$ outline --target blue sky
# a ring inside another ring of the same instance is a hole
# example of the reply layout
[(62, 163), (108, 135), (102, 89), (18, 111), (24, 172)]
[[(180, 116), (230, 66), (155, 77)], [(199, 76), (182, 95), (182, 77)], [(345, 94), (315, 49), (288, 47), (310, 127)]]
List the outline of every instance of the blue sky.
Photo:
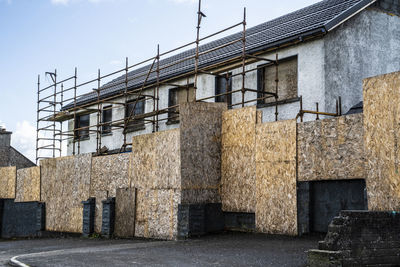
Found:
[[(96, 77), (98, 68), (104, 73), (110, 72), (123, 67), (125, 57), (129, 57), (130, 64), (154, 55), (158, 43), (162, 52), (195, 39), (197, 0), (0, 0), (0, 124), (13, 132), (12, 145), (34, 160), (36, 117), (36, 83), (38, 73), (43, 77), (46, 71), (52, 71), (56, 68), (60, 78), (72, 76), (74, 67), (78, 67), (78, 78), (80, 82)], [(201, 36), (206, 35), (241, 21), (244, 7), (247, 7), (247, 20), (250, 27), (318, 2), (314, 0), (203, 0), (203, 11), (207, 16), (202, 23)], [(50, 85), (49, 81), (43, 78), (42, 82), (43, 86)]]

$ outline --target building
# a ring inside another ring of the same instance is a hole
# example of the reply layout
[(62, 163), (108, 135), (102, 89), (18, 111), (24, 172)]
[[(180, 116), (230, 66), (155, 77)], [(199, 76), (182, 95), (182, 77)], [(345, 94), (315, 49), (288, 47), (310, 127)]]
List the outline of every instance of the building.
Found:
[(6, 131), (6, 129), (0, 127), (0, 167), (5, 167), (14, 166), (18, 169), (31, 167), (36, 165), (27, 158), (26, 157), (11, 146), (11, 138), (12, 132)]
[(292, 119), (299, 115), (304, 115), (304, 120), (314, 120), (317, 115), (299, 112), (303, 110), (322, 111), (331, 114), (345, 114), (362, 100), (362, 79), (400, 69), (400, 18), (399, 0), (327, 0), (245, 30), (247, 36), (243, 38), (243, 31), (200, 46), (198, 61), (196, 63), (196, 49), (188, 50), (146, 66), (134, 69), (91, 92), (80, 96), (62, 107), (58, 121), (68, 121), (68, 155), (72, 154), (111, 150), (124, 150), (129, 147), (132, 136), (180, 127), (176, 114), (180, 111), (177, 105), (189, 101), (226, 102), (230, 108), (255, 105), (263, 111), (263, 122)]

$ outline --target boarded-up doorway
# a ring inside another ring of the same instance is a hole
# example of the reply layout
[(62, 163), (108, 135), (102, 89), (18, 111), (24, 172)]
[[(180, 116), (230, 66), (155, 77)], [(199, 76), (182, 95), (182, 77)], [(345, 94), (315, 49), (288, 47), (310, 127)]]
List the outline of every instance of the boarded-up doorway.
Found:
[(341, 210), (367, 210), (366, 187), (365, 179), (356, 179), (354, 180), (342, 180), (322, 181), (300, 182), (298, 184), (297, 196), (298, 202), (298, 227), (300, 235), (312, 232), (323, 233), (327, 232), (330, 223), (334, 217), (338, 215)]
[(337, 217), (341, 210), (364, 210), (368, 208), (365, 199), (365, 189), (366, 187), (365, 180), (338, 180), (336, 181), (318, 181), (310, 183), (310, 226), (312, 232), (327, 232), (329, 224), (336, 215)]

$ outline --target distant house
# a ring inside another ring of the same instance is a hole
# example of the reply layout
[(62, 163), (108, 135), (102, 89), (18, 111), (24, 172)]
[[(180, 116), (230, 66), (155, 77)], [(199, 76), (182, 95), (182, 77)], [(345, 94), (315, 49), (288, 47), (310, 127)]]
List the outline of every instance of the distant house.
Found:
[(0, 127), (0, 167), (16, 166), (17, 169), (32, 167), (32, 166), (36, 166), (35, 164), (14, 148), (11, 145), (11, 138), (12, 132), (7, 131), (3, 128)]
[[(317, 101), (320, 110), (334, 113), (336, 109), (336, 99), (341, 96), (343, 115), (362, 100), (362, 79), (381, 74), (400, 70), (400, 5), (398, 0), (326, 0), (246, 30), (246, 49), (249, 54), (257, 55), (251, 64), (246, 65), (246, 69), (256, 68), (256, 70), (246, 73), (246, 87), (254, 90), (246, 93), (246, 100), (255, 99), (264, 91), (275, 92), (275, 67), (260, 58), (275, 60), (275, 52), (279, 57), (278, 120), (294, 119), (299, 112), (300, 96), (302, 96), (304, 109), (314, 110)], [(160, 74), (160, 80), (169, 79), (171, 84), (164, 84), (159, 89), (159, 109), (167, 108), (181, 103), (198, 99), (240, 89), (242, 85), (242, 77), (238, 75), (230, 77), (242, 71), (235, 61), (228, 66), (219, 66), (220, 69), (226, 67), (227, 71), (216, 77), (202, 72), (198, 77), (197, 91), (193, 86), (194, 77), (180, 78), (194, 68), (194, 59), (162, 70)], [(137, 115), (153, 112), (154, 108), (153, 102), (145, 98), (141, 99), (135, 105), (136, 96), (130, 95), (126, 106), (110, 103), (102, 106), (102, 144), (111, 149), (119, 149), (123, 142), (122, 130), (111, 131), (111, 126), (106, 123), (119, 119), (123, 120), (130, 113)], [(99, 123), (98, 113), (89, 111), (97, 109), (97, 105), (89, 106), (99, 98), (95, 92), (78, 97), (77, 106), (86, 105), (74, 120), (69, 117), (68, 127), (70, 131)], [(200, 57), (200, 67), (212, 65), (240, 54), (242, 49), (240, 45), (232, 45)], [(80, 153), (96, 151), (96, 134), (86, 129), (76, 131), (74, 138), (79, 141)], [(121, 97), (112, 98), (124, 91), (124, 84), (115, 85), (124, 80), (124, 75), (102, 86), (103, 90), (99, 99), (109, 98), (116, 102), (122, 102)], [(245, 104), (254, 105), (263, 110), (263, 122), (275, 120), (275, 99), (271, 98)], [(128, 140), (133, 136), (152, 132), (152, 125), (146, 123), (144, 118), (133, 120), (128, 127)], [(179, 122), (171, 111), (159, 116), (164, 119), (159, 125), (159, 131), (179, 127)], [(130, 81), (127, 90), (133, 90), (141, 87), (149, 66), (131, 71), (127, 77), (142, 76), (144, 78)], [(224, 96), (217, 96), (207, 100), (213, 102), (225, 102), (229, 105), (242, 102), (242, 96), (240, 92)], [(200, 51), (204, 51), (239, 38), (242, 32), (234, 34), (200, 46)], [(160, 68), (194, 54), (195, 50), (190, 50), (160, 61)], [(68, 144), (68, 154), (72, 154), (73, 146), (79, 145), (71, 139)], [(148, 79), (148, 84), (154, 83), (156, 77), (153, 72)], [(155, 88), (150, 87), (145, 90), (144, 94), (151, 94)], [(67, 111), (73, 107), (72, 103), (62, 108)], [(305, 120), (315, 119), (315, 116), (309, 115)]]

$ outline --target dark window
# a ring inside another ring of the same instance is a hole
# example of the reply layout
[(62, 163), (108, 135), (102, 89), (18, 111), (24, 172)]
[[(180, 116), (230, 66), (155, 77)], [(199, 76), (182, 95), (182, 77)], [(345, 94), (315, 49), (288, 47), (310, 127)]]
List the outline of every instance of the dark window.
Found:
[(111, 133), (111, 129), (112, 113), (112, 106), (106, 106), (108, 107), (104, 107), (102, 111), (102, 124), (103, 122), (102, 129), (102, 134), (106, 134)]
[[(278, 101), (282, 101), (295, 99), (299, 96), (297, 95), (298, 87), (298, 63), (297, 56), (285, 59), (279, 60), (278, 71)], [(265, 92), (275, 93), (276, 89), (276, 66), (273, 64), (269, 64), (264, 67), (258, 69), (258, 90)], [(264, 97), (268, 97), (257, 102), (262, 104), (275, 102), (275, 97), (269, 97), (268, 94), (259, 93), (257, 98)]]
[(89, 138), (89, 128), (85, 128), (90, 126), (90, 115), (88, 114), (86, 115), (81, 115), (76, 117), (75, 124), (75, 133), (74, 135), (75, 139), (80, 139)]
[(168, 111), (168, 122), (166, 122), (170, 124), (173, 123), (178, 123), (179, 121), (179, 111), (178, 107), (174, 107), (172, 107), (180, 104), (194, 101), (194, 90), (193, 85), (188, 86), (190, 87), (180, 87), (174, 88), (169, 90), (169, 95), (168, 106), (174, 108), (170, 108)]
[(129, 101), (126, 107), (125, 113), (125, 117), (127, 120), (130, 116), (131, 117), (128, 122), (127, 125), (126, 131), (128, 132), (142, 130), (145, 128), (144, 122), (144, 118), (135, 119), (133, 115), (137, 115), (144, 114), (145, 103), (145, 99), (139, 99), (138, 101), (134, 100), (133, 101)]
[[(218, 95), (224, 93), (231, 92), (232, 90), (232, 79), (231, 74), (228, 74), (224, 77), (219, 76), (215, 78), (215, 95)], [(232, 103), (232, 94), (227, 94), (229, 95), (216, 96), (215, 98), (215, 102), (224, 102), (228, 104), (229, 107)]]

